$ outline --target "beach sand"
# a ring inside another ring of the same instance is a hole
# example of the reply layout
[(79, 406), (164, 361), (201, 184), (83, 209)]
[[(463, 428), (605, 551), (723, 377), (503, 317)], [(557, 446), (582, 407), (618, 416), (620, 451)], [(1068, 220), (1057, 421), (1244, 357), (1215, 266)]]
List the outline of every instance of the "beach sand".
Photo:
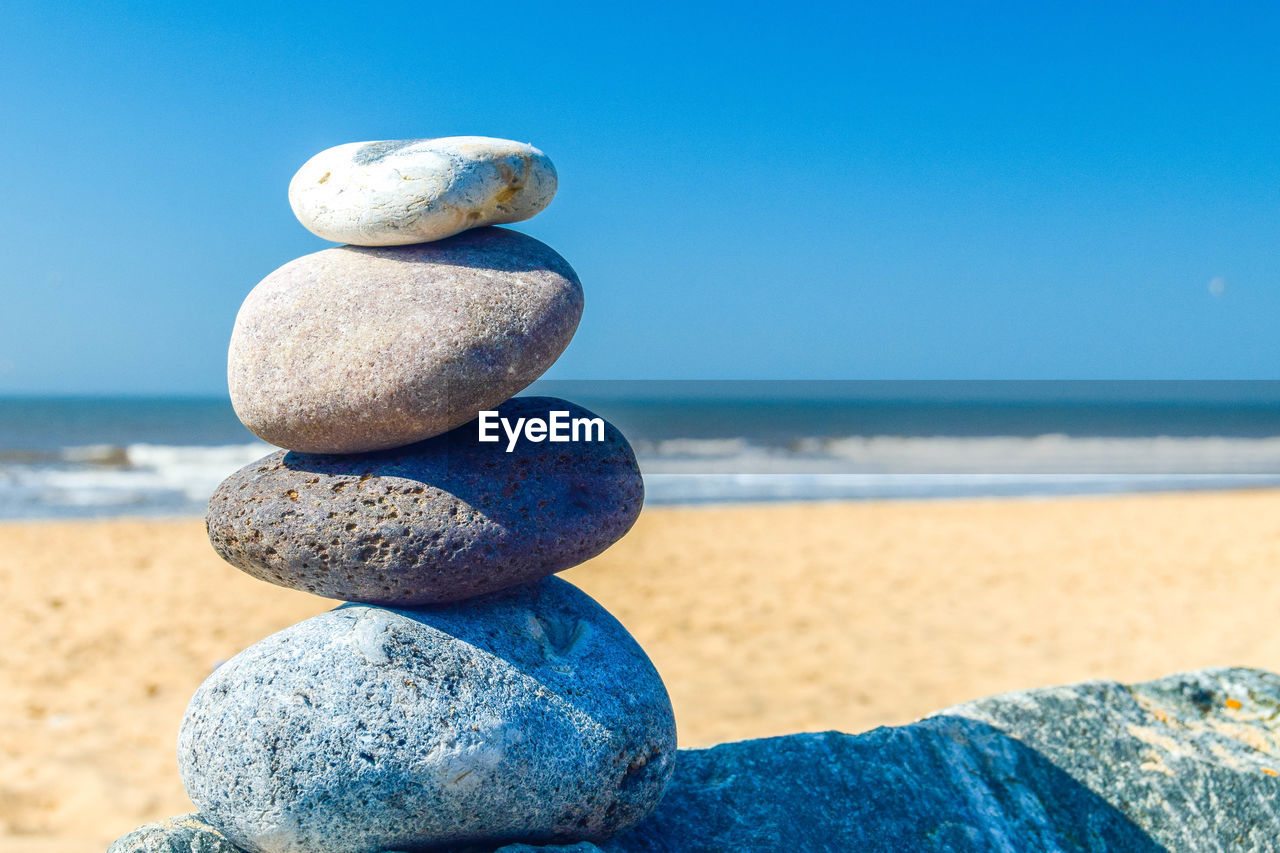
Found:
[[(564, 574), (616, 614), (647, 650), (670, 688), (683, 747), (824, 728), (857, 731), (909, 721), (953, 703), (1001, 691), (1097, 678), (1137, 680), (1210, 665), (1248, 665), (1280, 670), (1280, 580), (1280, 491), (1038, 500), (815, 504), (647, 509), (629, 536), (598, 559)], [(334, 604), (253, 580), (220, 561), (208, 546), (200, 520), (0, 524), (0, 579), (7, 596), (0, 634), (0, 848), (9, 853), (68, 853), (100, 848), (139, 823), (190, 810), (175, 769), (174, 744), (183, 707), (213, 665), (268, 634)]]

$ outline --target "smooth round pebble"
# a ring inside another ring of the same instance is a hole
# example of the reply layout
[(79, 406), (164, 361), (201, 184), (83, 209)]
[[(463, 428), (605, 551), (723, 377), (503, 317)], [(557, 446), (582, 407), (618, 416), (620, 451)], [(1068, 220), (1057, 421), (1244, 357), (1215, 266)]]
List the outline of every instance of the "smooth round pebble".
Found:
[(352, 603), (294, 625), (246, 649), (216, 669), (191, 699), (179, 733), (179, 766), (185, 789), (205, 819), (240, 847), (258, 853), (372, 853), (446, 845), (597, 841), (635, 825), (657, 805), (675, 763), (676, 733), (666, 689), (642, 650), (618, 622), (584, 593), (554, 577), (535, 583), (444, 607), (400, 611)]
[(488, 137), (455, 137), (350, 143), (327, 149), (306, 161), (289, 185), (289, 202), (301, 225), (326, 240), (365, 246), (401, 245), (439, 240), (478, 226), (518, 222), (533, 217), (549, 204), (557, 189), (557, 173), (546, 154), (529, 144)]
[(205, 822), (195, 813), (154, 822), (140, 827), (115, 840), (106, 853), (244, 853), (224, 836)]
[(525, 235), (499, 228), (484, 228), (434, 243), (392, 248), (338, 247), (298, 258), (270, 274), (248, 294), (235, 321), (228, 357), (228, 384), (234, 409), (246, 427), (268, 442), (290, 449), (318, 453), (347, 453), (403, 446), (453, 429), (519, 392), (543, 373), (568, 345), (580, 319), (583, 301), (580, 283), (570, 265), (549, 247)]
[[(601, 428), (589, 431), (593, 441), (518, 441), (509, 452), (505, 432), (498, 442), (479, 442), (476, 422), (408, 447), (368, 454), (322, 455), (276, 452), (231, 474), (212, 494), (206, 518), (210, 542), (221, 557), (255, 577), (283, 586), (343, 600), (407, 606), (458, 600), (534, 580), (578, 564), (602, 552), (629, 531), (643, 504), (643, 482), (631, 447), (616, 428), (600, 419)], [(561, 413), (569, 437), (572, 423), (599, 417), (577, 405), (557, 398), (519, 397), (499, 405), (496, 412), (509, 423)]]

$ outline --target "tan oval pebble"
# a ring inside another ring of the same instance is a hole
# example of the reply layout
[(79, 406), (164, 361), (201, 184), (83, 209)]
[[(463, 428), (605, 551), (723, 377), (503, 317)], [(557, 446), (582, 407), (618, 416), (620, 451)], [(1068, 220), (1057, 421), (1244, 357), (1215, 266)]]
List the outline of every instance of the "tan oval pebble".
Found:
[(296, 259), (267, 276), (246, 298), (235, 321), (228, 357), (228, 383), (234, 409), (246, 427), (268, 442), (293, 450), (320, 453), (349, 453), (398, 447), (431, 437), (467, 422), (524, 389), (553, 363), (570, 341), (582, 312), (582, 290), (574, 270), (553, 249), (525, 235), (499, 228), (476, 229), (440, 242), (388, 248), (335, 247)]

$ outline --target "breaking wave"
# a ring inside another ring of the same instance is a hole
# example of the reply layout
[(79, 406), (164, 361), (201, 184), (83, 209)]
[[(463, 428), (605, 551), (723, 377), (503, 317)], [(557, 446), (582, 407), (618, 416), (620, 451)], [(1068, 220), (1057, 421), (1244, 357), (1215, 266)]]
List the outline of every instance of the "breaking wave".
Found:
[[(863, 436), (800, 438), (781, 445), (760, 444), (747, 438), (674, 438), (635, 442), (650, 504), (756, 501), (902, 499), (1093, 494), (1280, 486), (1280, 438), (1127, 437), (1087, 438), (1050, 434), (1030, 437), (933, 437)], [(129, 516), (186, 516), (202, 514), (208, 497), (225, 476), (275, 449), (266, 443), (256, 442), (213, 446), (149, 444), (83, 445), (50, 450), (0, 452), (0, 519)]]

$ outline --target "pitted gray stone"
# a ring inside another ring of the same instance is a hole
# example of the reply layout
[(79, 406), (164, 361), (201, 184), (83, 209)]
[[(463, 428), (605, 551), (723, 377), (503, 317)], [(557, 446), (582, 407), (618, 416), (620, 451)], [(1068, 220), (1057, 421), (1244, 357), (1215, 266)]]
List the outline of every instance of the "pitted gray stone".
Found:
[[(241, 469), (221, 484), (210, 500), (206, 521), (213, 548), (227, 561), (259, 579), (333, 598), (403, 606), (458, 600), (534, 580), (578, 564), (602, 552), (628, 532), (643, 505), (643, 483), (631, 448), (617, 429), (603, 421), (602, 441), (519, 442), (507, 453), (506, 442), (480, 443), (474, 423), (409, 447), (369, 454), (319, 455), (278, 452)], [(594, 413), (557, 398), (526, 397), (509, 400), (496, 409), (504, 418), (547, 418), (552, 411), (566, 412), (568, 418), (594, 419)]]
[(570, 265), (549, 247), (523, 234), (499, 228), (480, 228), (434, 243), (385, 248), (337, 247), (301, 257), (272, 272), (248, 294), (235, 321), (228, 357), (228, 382), (233, 407), (245, 426), (271, 444), (303, 452), (348, 453), (404, 446), (459, 426), (514, 395), (540, 376), (566, 348), (580, 320), (583, 302), (581, 286)]
[(600, 841), (639, 822), (658, 803), (672, 769), (676, 742), (671, 707), (665, 689), (645, 654), (619, 623), (585, 594), (557, 578), (548, 579), (452, 605), (405, 611), (352, 603), (299, 623), (250, 647), (216, 669), (191, 700), (179, 734), (179, 765), (185, 788), (203, 817), (237, 845), (255, 853), (355, 853), (443, 846)]

